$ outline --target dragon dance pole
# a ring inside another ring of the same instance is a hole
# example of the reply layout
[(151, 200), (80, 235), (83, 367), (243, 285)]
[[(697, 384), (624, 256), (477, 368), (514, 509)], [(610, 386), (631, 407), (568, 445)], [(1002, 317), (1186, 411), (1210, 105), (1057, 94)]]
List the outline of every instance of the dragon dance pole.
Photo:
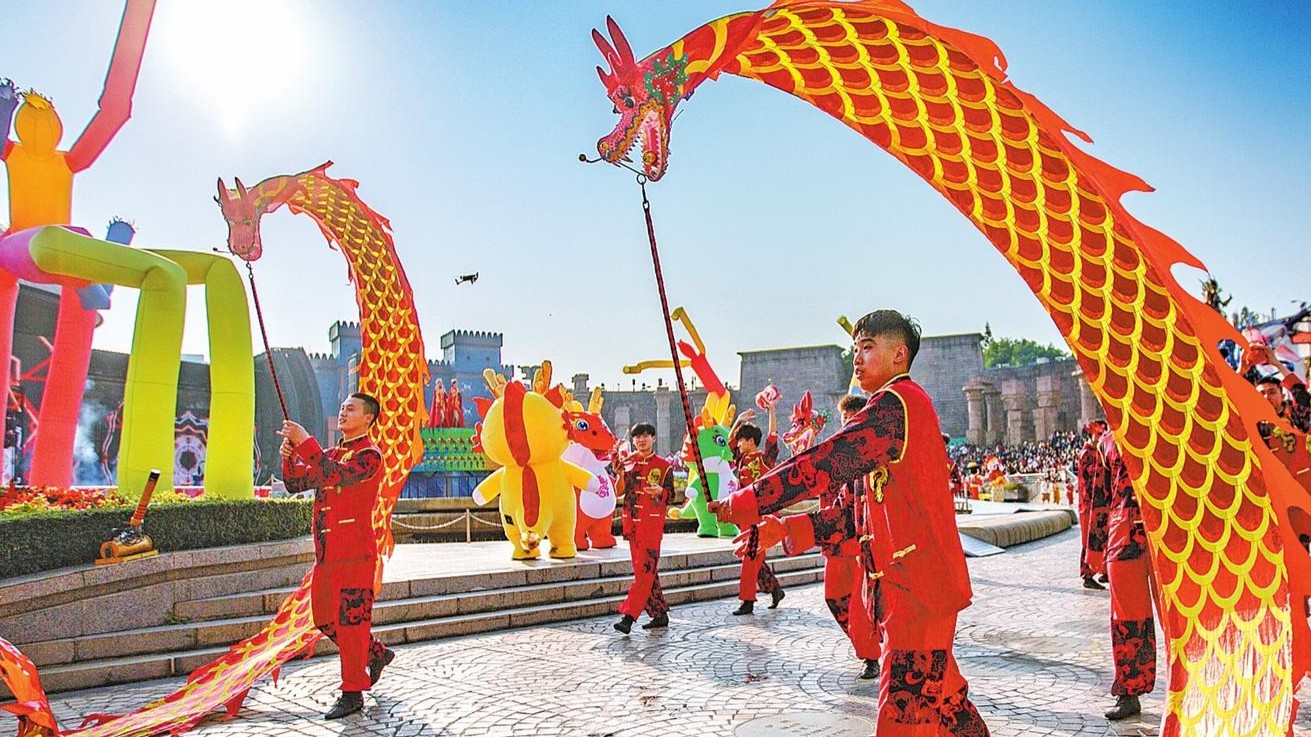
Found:
[(248, 280), (250, 284), (253, 301), (256, 310), (257, 320), (266, 352), (266, 356), (269, 370), (282, 413), (285, 421), (290, 419), (285, 400), (274, 365), (274, 358), (271, 352), (254, 277), (251, 261), (246, 261), (245, 265), (248, 272)]
[(692, 440), (691, 445), (695, 467), (702, 482), (703, 492), (708, 497), (709, 480), (706, 474), (703, 458), (696, 437), (696, 430), (693, 423), (688, 395), (681, 369), (660, 262), (650, 206), (645, 187), (647, 179), (644, 174), (638, 174), (637, 178), (642, 194), (642, 205), (646, 223), (657, 286), (661, 302), (662, 312), (678, 390), (688, 433)]

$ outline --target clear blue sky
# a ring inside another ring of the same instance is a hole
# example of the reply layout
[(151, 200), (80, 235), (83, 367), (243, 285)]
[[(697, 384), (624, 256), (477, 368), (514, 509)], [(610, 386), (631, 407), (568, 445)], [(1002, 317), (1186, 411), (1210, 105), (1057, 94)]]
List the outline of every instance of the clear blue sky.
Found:
[[(641, 57), (716, 16), (757, 6), (717, 0), (530, 2), (526, 0), (359, 3), (337, 0), (202, 3), (197, 0), (160, 0), (129, 124), (74, 188), (74, 218), (97, 233), (114, 214), (136, 222), (139, 246), (206, 249), (222, 243), (226, 231), (212, 198), (217, 175), (251, 182), (335, 160), (334, 174), (359, 180), (363, 199), (393, 222), (397, 246), (414, 288), (431, 357), (439, 357), (438, 337), (451, 327), (504, 331), (506, 361), (520, 365), (552, 358), (561, 377), (584, 370), (613, 387), (623, 363), (666, 355), (636, 186), (626, 172), (576, 163), (616, 121), (593, 69), (599, 59), (588, 32), (613, 13)], [(754, 82), (726, 76), (701, 87), (673, 126), (671, 170), (651, 191), (671, 302), (688, 306), (723, 377), (737, 382), (737, 351), (843, 341), (833, 318), (889, 305), (919, 317), (927, 335), (978, 331), (989, 321), (995, 334), (1059, 342), (1060, 335), (1019, 278), (977, 231), (928, 186), (870, 143), (804, 103)], [(1267, 311), (1310, 296), (1311, 256), (1304, 219), (1311, 207), (1311, 2), (1285, 0), (1236, 5), (1224, 2), (1152, 3), (1130, 0), (918, 0), (911, 3), (925, 18), (992, 37), (1008, 57), (1010, 78), (1095, 138), (1090, 152), (1141, 176), (1158, 190), (1126, 198), (1130, 211), (1194, 251), (1240, 304)], [(101, 88), (122, 4), (106, 0), (6, 3), (0, 74), (52, 96), (64, 120), (67, 147), (86, 125)], [(256, 268), (273, 344), (325, 351), (329, 322), (356, 317), (342, 256), (328, 249), (311, 220), (283, 212), (264, 219), (265, 256)], [(95, 345), (124, 351), (130, 339), (136, 295), (119, 289)], [(185, 351), (206, 354), (200, 293), (192, 291)], [(456, 274), (480, 272), (477, 285), (454, 287)], [(1199, 275), (1182, 270), (1182, 284), (1196, 291)]]

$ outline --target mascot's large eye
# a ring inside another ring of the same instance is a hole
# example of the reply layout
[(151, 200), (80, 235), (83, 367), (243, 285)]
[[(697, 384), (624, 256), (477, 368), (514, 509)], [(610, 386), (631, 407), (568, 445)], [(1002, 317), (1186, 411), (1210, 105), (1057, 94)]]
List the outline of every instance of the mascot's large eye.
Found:
[(577, 419), (574, 423), (574, 427), (581, 432), (585, 432), (590, 430), (590, 425), (588, 421), (584, 419)]
[(624, 103), (626, 107), (632, 109), (635, 105), (635, 99), (630, 95), (624, 97)]
[(723, 447), (727, 446), (727, 438), (721, 435), (717, 435), (713, 437), (716, 445)]

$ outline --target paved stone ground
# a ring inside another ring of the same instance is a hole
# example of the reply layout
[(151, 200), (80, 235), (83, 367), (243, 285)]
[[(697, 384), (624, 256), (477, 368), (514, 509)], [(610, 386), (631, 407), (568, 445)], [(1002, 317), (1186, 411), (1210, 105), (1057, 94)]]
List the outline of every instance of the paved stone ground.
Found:
[[(876, 685), (856, 679), (860, 667), (824, 606), (820, 584), (791, 590), (780, 609), (745, 618), (729, 616), (734, 601), (724, 600), (674, 608), (671, 628), (655, 635), (635, 628), (631, 637), (618, 636), (607, 617), (405, 646), (366, 702), (365, 712), (334, 723), (319, 718), (336, 697), (337, 660), (329, 657), (285, 667), (278, 686), (266, 682), (252, 691), (238, 720), (205, 722), (194, 734), (212, 737), (235, 735), (551, 736), (606, 737), (677, 735), (752, 737), (870, 735), (877, 696)], [(1076, 574), (1079, 545), (1075, 530), (1010, 550), (1004, 555), (969, 560), (977, 603), (961, 615), (955, 652), (980, 711), (996, 737), (1156, 734), (1160, 719), (1164, 682), (1144, 702), (1144, 718), (1112, 725), (1099, 715), (1112, 704), (1107, 593), (1083, 590)], [(62, 726), (75, 727), (87, 713), (120, 711), (169, 693), (183, 682), (177, 679), (59, 695), (52, 703)], [(1294, 730), (1299, 737), (1311, 737), (1311, 719), (1304, 716)]]

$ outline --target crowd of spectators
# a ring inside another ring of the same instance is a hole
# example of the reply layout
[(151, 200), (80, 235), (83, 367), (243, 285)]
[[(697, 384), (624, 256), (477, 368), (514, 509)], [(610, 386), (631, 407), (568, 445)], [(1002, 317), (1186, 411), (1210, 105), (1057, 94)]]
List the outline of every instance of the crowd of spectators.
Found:
[(1024, 443), (1019, 445), (978, 446), (970, 444), (956, 444), (949, 447), (948, 454), (964, 473), (968, 473), (973, 463), (982, 471), (989, 457), (995, 456), (1002, 461), (1002, 472), (1007, 474), (1026, 473), (1046, 473), (1067, 468), (1073, 463), (1082, 444), (1082, 434), (1077, 431), (1058, 431), (1045, 441)]

